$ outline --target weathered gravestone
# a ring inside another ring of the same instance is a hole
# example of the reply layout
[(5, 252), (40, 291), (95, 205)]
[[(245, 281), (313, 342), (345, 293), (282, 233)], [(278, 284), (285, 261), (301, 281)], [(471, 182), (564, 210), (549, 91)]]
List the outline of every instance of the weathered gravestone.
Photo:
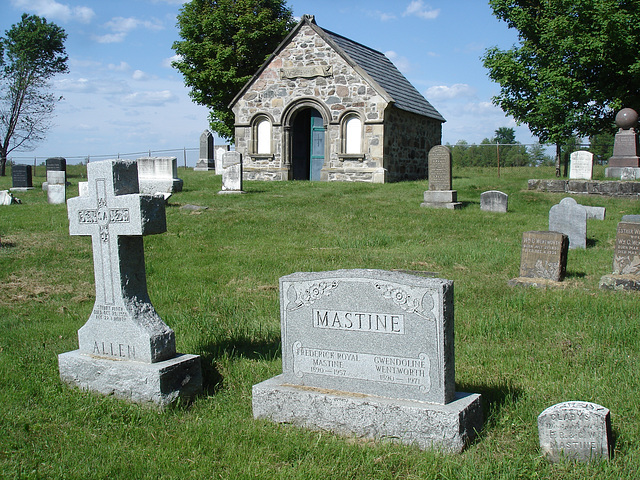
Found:
[(147, 291), (144, 257), (143, 236), (167, 231), (163, 197), (138, 194), (137, 164), (132, 161), (108, 160), (87, 164), (89, 191), (87, 196), (71, 198), (68, 202), (69, 229), (71, 235), (88, 235), (92, 236), (96, 298), (92, 313), (84, 326), (78, 331), (79, 349), (59, 355), (60, 378), (66, 383), (104, 394), (110, 394), (139, 403), (152, 403), (162, 407), (174, 402), (180, 397), (187, 398), (199, 393), (202, 383), (200, 356), (175, 353), (175, 333), (162, 321), (151, 303)]
[(567, 256), (569, 240), (567, 235), (558, 232), (544, 231), (530, 231), (523, 232), (520, 271), (519, 277), (510, 281), (509, 285), (549, 286), (554, 282), (562, 282), (566, 273)]
[(618, 223), (613, 264), (613, 274), (601, 277), (599, 286), (603, 289), (624, 290), (640, 290), (640, 223), (630, 221)]
[(234, 151), (230, 151), (225, 153), (224, 152), (222, 164), (222, 189), (218, 192), (219, 194), (236, 193), (245, 193), (242, 189), (242, 153)]
[(177, 177), (177, 157), (141, 157), (136, 160), (138, 168), (139, 183), (140, 193), (155, 194), (162, 194), (166, 200), (172, 193), (182, 191), (183, 185), (183, 180)]
[(570, 160), (569, 179), (582, 179), (591, 180), (593, 173), (593, 153), (586, 151), (576, 151), (571, 153)]
[(585, 462), (609, 459), (610, 451), (612, 447), (612, 436), (610, 418), (610, 410), (594, 403), (586, 402), (571, 401), (557, 404), (548, 408), (541, 413), (538, 418), (539, 442), (543, 454), (550, 462), (558, 462), (563, 458), (580, 462)]
[(47, 200), (49, 204), (64, 204), (66, 199), (66, 186), (63, 182), (62, 184), (48, 184), (47, 189)]
[(587, 216), (587, 211), (583, 206), (578, 204), (572, 197), (563, 198), (560, 203), (551, 207), (549, 214), (549, 230), (566, 234), (569, 238), (569, 249), (586, 248)]
[(494, 190), (490, 191), (486, 191), (481, 194), (481, 203), (480, 207), (482, 211), (486, 211), (502, 213), (506, 213), (508, 208), (508, 194), (499, 191)]
[(33, 188), (32, 173), (32, 165), (15, 165), (15, 163), (12, 167), (12, 187), (10, 190), (22, 191), (31, 189)]
[(623, 222), (629, 222), (636, 223), (640, 223), (640, 215), (624, 215), (621, 220)]
[(428, 156), (428, 170), (429, 190), (424, 192), (424, 202), (420, 204), (423, 207), (432, 208), (461, 209), (461, 203), (457, 201), (457, 191), (452, 190), (452, 163), (451, 152), (447, 146), (437, 145), (430, 149)]
[(207, 171), (215, 169), (214, 146), (214, 138), (211, 132), (207, 130), (205, 130), (200, 137), (199, 159), (193, 171)]
[(230, 151), (230, 145), (221, 145), (215, 148), (215, 170), (217, 174), (221, 174), (223, 168), (222, 164), (223, 160), (223, 157), (225, 153)]
[(393, 439), (405, 444), (416, 444), (420, 449), (435, 448), (455, 452), (460, 452), (482, 427), (482, 413), (479, 394), (455, 392), (453, 281), (378, 270), (340, 270), (327, 272), (296, 273), (280, 278), (280, 298), (283, 374), (253, 386), (253, 417), (348, 435), (377, 439)]

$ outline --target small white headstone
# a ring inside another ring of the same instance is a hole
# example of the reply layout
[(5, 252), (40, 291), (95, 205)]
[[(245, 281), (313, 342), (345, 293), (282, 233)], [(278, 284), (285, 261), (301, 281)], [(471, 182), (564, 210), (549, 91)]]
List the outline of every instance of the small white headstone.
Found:
[(549, 215), (549, 231), (554, 231), (566, 234), (569, 238), (569, 249), (586, 248), (587, 218), (587, 213), (585, 207), (578, 204), (572, 197), (563, 198), (560, 203), (551, 207)]
[[(60, 184), (53, 184), (49, 183), (47, 189), (47, 199), (49, 204), (64, 204), (66, 199), (66, 186), (64, 183)], [(63, 172), (50, 172), (53, 173), (65, 173)]]
[(139, 189), (140, 193), (156, 194), (163, 194), (167, 199), (169, 194), (181, 191), (183, 187), (183, 181), (177, 177), (177, 157), (143, 157), (137, 159), (139, 182)]
[(242, 153), (235, 151), (230, 151), (225, 153), (224, 152), (222, 164), (222, 189), (219, 193), (244, 193), (242, 190)]
[(576, 151), (570, 154), (570, 164), (569, 179), (585, 179), (589, 180), (592, 179), (593, 161), (593, 153), (586, 151)]
[(595, 403), (571, 401), (557, 404), (546, 409), (538, 416), (538, 423), (540, 447), (544, 456), (551, 462), (557, 462), (564, 458), (575, 461), (584, 462), (608, 459), (612, 440), (610, 417), (610, 413), (608, 409)]

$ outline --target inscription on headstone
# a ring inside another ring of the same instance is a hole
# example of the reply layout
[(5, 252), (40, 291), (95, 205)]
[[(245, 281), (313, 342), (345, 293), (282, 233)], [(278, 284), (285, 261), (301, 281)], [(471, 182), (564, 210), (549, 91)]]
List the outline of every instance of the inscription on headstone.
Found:
[(577, 203), (572, 197), (563, 198), (560, 203), (551, 207), (549, 215), (549, 230), (566, 234), (569, 238), (569, 249), (586, 248), (587, 221), (587, 213), (585, 208)]
[(32, 165), (12, 165), (12, 188), (33, 188), (32, 177)]
[(593, 163), (593, 153), (586, 151), (576, 151), (570, 154), (570, 164), (569, 179), (585, 179), (589, 180), (592, 179)]
[(617, 232), (613, 266), (613, 275), (629, 275), (640, 276), (640, 223), (628, 222), (619, 222), (617, 228)]
[(430, 149), (428, 156), (428, 166), (429, 188), (430, 191), (439, 190), (446, 191), (452, 189), (452, 180), (451, 176), (452, 168), (452, 162), (451, 153), (448, 147), (440, 145), (437, 145)]
[(242, 190), (242, 153), (235, 151), (224, 152), (222, 163), (222, 189), (219, 193), (244, 193)]
[(47, 172), (52, 171), (66, 171), (66, 159), (62, 157), (54, 157), (46, 159), (46, 168)]
[(520, 270), (520, 276), (527, 278), (537, 278), (546, 279), (554, 281), (562, 281), (565, 275), (566, 271), (568, 244), (568, 237), (558, 232), (542, 231), (529, 231), (523, 233)]
[(584, 462), (608, 459), (612, 440), (610, 417), (610, 413), (608, 409), (594, 403), (572, 401), (557, 404), (548, 408), (541, 413), (538, 418), (539, 439), (542, 452), (549, 461), (557, 462), (564, 458), (575, 461)]

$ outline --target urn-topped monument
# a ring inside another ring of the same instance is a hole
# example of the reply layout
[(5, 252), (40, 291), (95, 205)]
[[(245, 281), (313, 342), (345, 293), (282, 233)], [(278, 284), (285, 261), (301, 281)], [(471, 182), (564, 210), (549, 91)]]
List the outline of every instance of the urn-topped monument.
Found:
[(630, 169), (634, 169), (634, 178), (640, 178), (640, 145), (636, 129), (638, 122), (638, 113), (634, 110), (630, 108), (624, 108), (618, 112), (615, 119), (615, 123), (619, 129), (615, 137), (613, 155), (609, 159), (608, 167), (605, 171), (606, 177), (614, 177), (621, 178), (622, 175), (628, 176), (632, 172), (622, 170)]

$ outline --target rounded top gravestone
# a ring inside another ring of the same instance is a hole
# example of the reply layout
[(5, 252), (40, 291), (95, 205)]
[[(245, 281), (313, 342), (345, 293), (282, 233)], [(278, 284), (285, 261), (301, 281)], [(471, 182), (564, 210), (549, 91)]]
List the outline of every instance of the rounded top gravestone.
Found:
[(636, 126), (638, 119), (638, 113), (634, 110), (630, 108), (624, 108), (618, 112), (615, 118), (615, 122), (618, 127), (624, 130), (628, 130)]

